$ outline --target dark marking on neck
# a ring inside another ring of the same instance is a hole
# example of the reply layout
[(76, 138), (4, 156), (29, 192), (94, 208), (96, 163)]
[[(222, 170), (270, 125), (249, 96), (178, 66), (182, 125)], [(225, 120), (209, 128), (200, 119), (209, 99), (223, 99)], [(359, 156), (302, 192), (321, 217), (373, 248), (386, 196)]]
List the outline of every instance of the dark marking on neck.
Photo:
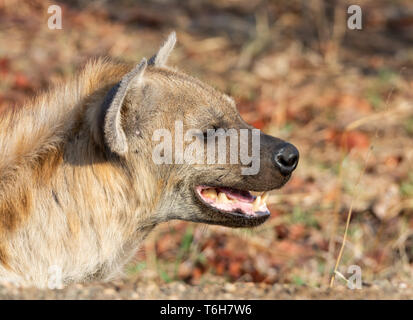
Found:
[(62, 206), (58, 197), (55, 191), (56, 190), (52, 190), (52, 196), (57, 205), (62, 208)]

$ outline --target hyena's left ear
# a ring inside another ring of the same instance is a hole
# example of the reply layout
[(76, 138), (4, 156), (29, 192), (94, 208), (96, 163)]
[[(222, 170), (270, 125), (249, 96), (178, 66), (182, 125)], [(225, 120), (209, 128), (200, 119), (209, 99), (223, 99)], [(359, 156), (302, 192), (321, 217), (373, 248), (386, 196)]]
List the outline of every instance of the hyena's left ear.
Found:
[(157, 53), (153, 56), (152, 56), (148, 62), (149, 65), (152, 65), (158, 67), (164, 67), (166, 64), (168, 58), (174, 47), (176, 43), (176, 33), (173, 31), (168, 37), (166, 41), (161, 47)]
[(103, 127), (104, 139), (106, 144), (112, 152), (122, 156), (128, 151), (128, 145), (125, 133), (122, 127), (121, 116), (121, 111), (124, 100), (129, 90), (136, 88), (142, 83), (142, 78), (147, 65), (147, 61), (144, 57), (139, 64), (122, 78), (120, 82), (113, 87), (107, 95), (104, 103), (103, 110), (105, 113)]

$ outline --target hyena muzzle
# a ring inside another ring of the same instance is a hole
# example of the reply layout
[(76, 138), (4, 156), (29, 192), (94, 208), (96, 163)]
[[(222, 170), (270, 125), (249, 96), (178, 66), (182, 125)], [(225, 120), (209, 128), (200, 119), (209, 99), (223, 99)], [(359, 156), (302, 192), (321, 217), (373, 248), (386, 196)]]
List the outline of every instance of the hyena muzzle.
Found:
[[(20, 109), (7, 111), (0, 116), (0, 278), (23, 285), (46, 286), (50, 278), (50, 266), (58, 268), (64, 284), (96, 278), (106, 280), (113, 278), (133, 255), (148, 233), (159, 223), (176, 219), (235, 227), (252, 227), (263, 223), (270, 214), (265, 203), (268, 196), (268, 191), (282, 187), (289, 179), (298, 162), (299, 153), (293, 145), (274, 137), (258, 132), (241, 118), (232, 99), (202, 82), (166, 65), (167, 59), (175, 44), (176, 38), (173, 32), (158, 52), (149, 60), (144, 59), (135, 67), (102, 59), (89, 63), (82, 72), (73, 79), (55, 86)], [(242, 156), (241, 144), (245, 146), (251, 162), (246, 165), (240, 161), (208, 161), (210, 141), (215, 147), (212, 155), (224, 155), (226, 160)], [(186, 161), (186, 157), (178, 151), (202, 151), (196, 161)], [(231, 130), (238, 138), (235, 150), (231, 142), (232, 136), (225, 134)], [(254, 149), (259, 170), (246, 172), (254, 166)], [(217, 145), (221, 134), (225, 143), (223, 148)], [(160, 131), (170, 133), (173, 141), (166, 135), (157, 135)], [(260, 196), (253, 196), (250, 191), (265, 192)], [(190, 139), (183, 135), (191, 131)]]

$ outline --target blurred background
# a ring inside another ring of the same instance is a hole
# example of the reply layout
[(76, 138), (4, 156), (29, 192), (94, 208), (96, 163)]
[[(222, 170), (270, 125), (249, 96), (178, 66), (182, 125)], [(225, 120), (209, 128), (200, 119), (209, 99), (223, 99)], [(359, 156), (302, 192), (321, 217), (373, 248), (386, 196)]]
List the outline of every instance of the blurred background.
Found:
[[(1, 0), (0, 8), (0, 110), (16, 106), (55, 80), (73, 74), (90, 58), (103, 55), (130, 62), (152, 56), (172, 29), (177, 31), (178, 43), (169, 63), (233, 96), (244, 119), (259, 129), (294, 143), (301, 152), (300, 163), (290, 182), (281, 190), (270, 193), (269, 205), (272, 215), (268, 222), (252, 230), (239, 230), (174, 221), (157, 227), (125, 272), (131, 280), (165, 282), (180, 281), (192, 284), (231, 282), (279, 283), (313, 287), (328, 286), (343, 238), (349, 208), (353, 208), (347, 241), (338, 270), (347, 278), (349, 265), (360, 265), (365, 286), (377, 281), (410, 285), (413, 273), (413, 2), (408, 0), (309, 1), (301, 0), (224, 0), (86, 1)], [(48, 6), (56, 4), (62, 7), (62, 30), (48, 30)], [(362, 30), (347, 29), (348, 8), (353, 3), (362, 8)], [(345, 285), (340, 278), (334, 285)]]

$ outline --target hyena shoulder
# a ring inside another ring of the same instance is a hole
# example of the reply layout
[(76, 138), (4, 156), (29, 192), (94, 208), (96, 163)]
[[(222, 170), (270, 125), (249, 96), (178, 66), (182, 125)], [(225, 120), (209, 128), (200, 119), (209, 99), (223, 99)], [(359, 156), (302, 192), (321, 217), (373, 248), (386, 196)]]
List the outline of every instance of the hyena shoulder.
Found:
[[(103, 185), (111, 180), (116, 185), (116, 175), (122, 176), (118, 169), (102, 163), (89, 170), (66, 163), (69, 158), (78, 157), (76, 162), (85, 164), (102, 157), (95, 145), (97, 139), (88, 138), (99, 135), (95, 117), (97, 105), (104, 97), (106, 89), (114, 84), (130, 69), (130, 65), (115, 63), (107, 59), (99, 59), (88, 63), (78, 75), (56, 84), (43, 93), (25, 103), (22, 107), (4, 111), (0, 116), (0, 277), (13, 278), (17, 271), (25, 266), (35, 269), (36, 261), (31, 261), (24, 251), (36, 246), (36, 250), (50, 250), (50, 244), (44, 243), (45, 239), (38, 228), (45, 228), (48, 223), (50, 227), (61, 222), (68, 228), (60, 227), (61, 231), (66, 232), (72, 236), (85, 237), (85, 231), (80, 231), (80, 226), (85, 225), (84, 219), (91, 219), (76, 213), (69, 214), (62, 220), (58, 219), (59, 211), (70, 208), (75, 212), (80, 208), (69, 204), (82, 191), (72, 187), (75, 183), (74, 177), (80, 176), (93, 197), (93, 189), (98, 187), (95, 174), (99, 175), (99, 182)], [(61, 250), (66, 250), (68, 236), (59, 235), (59, 228), (54, 233), (47, 235), (49, 241), (63, 241)], [(25, 243), (22, 239), (29, 237), (31, 244)], [(72, 142), (76, 138), (84, 141)], [(90, 208), (90, 203), (82, 206)]]

